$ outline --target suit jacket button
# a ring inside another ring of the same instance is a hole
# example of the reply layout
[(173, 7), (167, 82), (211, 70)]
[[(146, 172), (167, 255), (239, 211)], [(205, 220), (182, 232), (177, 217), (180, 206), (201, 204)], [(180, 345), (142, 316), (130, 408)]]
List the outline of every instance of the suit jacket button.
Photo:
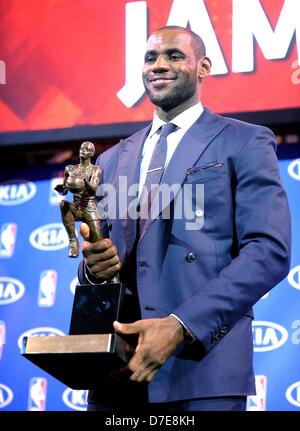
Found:
[(193, 252), (189, 252), (186, 256), (186, 260), (189, 262), (193, 262), (196, 258), (196, 256)]
[(204, 213), (202, 209), (199, 209), (195, 211), (195, 216), (199, 218), (202, 217), (203, 217)]

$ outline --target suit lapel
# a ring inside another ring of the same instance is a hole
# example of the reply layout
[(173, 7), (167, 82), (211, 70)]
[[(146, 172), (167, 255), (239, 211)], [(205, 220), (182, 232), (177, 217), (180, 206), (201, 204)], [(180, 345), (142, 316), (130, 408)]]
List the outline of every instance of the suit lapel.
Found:
[[(199, 118), (183, 137), (175, 151), (163, 176), (161, 183), (171, 187), (175, 184), (182, 185), (187, 175), (187, 170), (194, 165), (196, 161), (200, 158), (206, 148), (209, 144), (226, 126), (226, 125), (222, 118), (206, 109)], [(163, 205), (157, 213), (152, 214), (152, 217), (146, 221), (141, 239), (149, 227), (159, 215), (170, 203), (175, 198), (170, 196), (170, 199), (164, 199)]]
[(118, 199), (122, 198), (122, 206), (119, 205), (119, 215), (123, 228), (128, 252), (130, 252), (134, 243), (136, 236), (136, 227), (137, 223), (127, 211), (130, 206), (132, 210), (136, 208), (138, 204), (137, 200), (137, 196), (129, 196), (128, 193), (130, 187), (139, 184), (140, 168), (143, 145), (150, 130), (150, 126), (148, 126), (127, 139), (121, 141), (120, 146), (120, 152), (117, 176), (122, 177), (122, 181), (119, 181), (119, 194)]

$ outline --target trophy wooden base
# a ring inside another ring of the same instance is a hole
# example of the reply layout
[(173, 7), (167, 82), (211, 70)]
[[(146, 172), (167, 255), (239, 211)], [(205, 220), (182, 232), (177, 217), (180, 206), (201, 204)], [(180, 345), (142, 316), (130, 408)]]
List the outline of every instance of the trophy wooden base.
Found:
[(133, 354), (134, 348), (114, 332), (113, 321), (118, 319), (120, 309), (125, 289), (121, 283), (107, 283), (102, 285), (78, 285), (75, 292), (70, 327), (70, 336), (39, 336), (24, 337), (21, 354), (30, 361), (72, 389), (93, 389), (100, 386), (102, 381), (108, 378), (111, 373), (125, 365)]
[(24, 337), (21, 354), (30, 361), (72, 389), (94, 389), (100, 386), (102, 381), (109, 376), (110, 373), (120, 368), (126, 364), (131, 356), (134, 349), (125, 341), (116, 334), (85, 334), (83, 335), (55, 336), (36, 337), (36, 336)]

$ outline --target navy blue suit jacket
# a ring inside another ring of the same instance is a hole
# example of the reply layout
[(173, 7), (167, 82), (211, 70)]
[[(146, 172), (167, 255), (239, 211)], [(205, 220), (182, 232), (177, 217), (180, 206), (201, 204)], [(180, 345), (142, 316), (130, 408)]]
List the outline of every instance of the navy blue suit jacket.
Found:
[[(274, 135), (269, 129), (216, 115), (206, 109), (181, 140), (164, 174), (163, 183), (171, 186), (177, 183), (191, 191), (194, 218), (173, 217), (181, 199), (169, 199), (164, 205), (165, 212), (170, 211), (171, 217), (159, 217), (149, 222), (137, 245), (136, 254), (136, 285), (143, 319), (164, 317), (172, 313), (176, 314), (192, 332), (198, 340), (191, 344), (183, 343), (166, 362), (149, 385), (149, 399), (153, 402), (163, 402), (204, 397), (253, 394), (255, 390), (252, 363), (253, 350), (251, 326), (253, 305), (288, 273), (290, 260), (290, 218), (286, 194), (281, 185), (275, 149), (276, 145)], [(127, 187), (139, 183), (139, 173), (142, 148), (149, 128), (145, 128), (116, 145), (101, 155), (97, 161), (102, 171), (102, 183), (110, 183), (118, 190), (120, 176), (127, 180)], [(110, 236), (125, 266), (134, 245), (136, 234), (136, 222), (125, 215), (128, 208), (121, 208), (116, 217), (110, 213), (107, 222), (111, 224)], [(204, 192), (203, 202), (196, 192), (196, 185), (203, 184)], [(129, 197), (127, 205), (137, 205), (133, 197)], [(188, 228), (193, 222), (199, 226), (195, 230)], [(113, 193), (105, 199), (116, 199)]]

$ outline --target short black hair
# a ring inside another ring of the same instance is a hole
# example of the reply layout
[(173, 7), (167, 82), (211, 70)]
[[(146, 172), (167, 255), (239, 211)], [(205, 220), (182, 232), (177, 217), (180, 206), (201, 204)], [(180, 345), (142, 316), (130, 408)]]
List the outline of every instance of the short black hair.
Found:
[(199, 59), (205, 56), (206, 56), (206, 49), (202, 38), (197, 34), (193, 31), (187, 28), (179, 26), (172, 25), (170, 26), (164, 26), (159, 28), (152, 33), (156, 33), (160, 31), (168, 29), (182, 31), (190, 35), (192, 41), (192, 45), (196, 58)]

